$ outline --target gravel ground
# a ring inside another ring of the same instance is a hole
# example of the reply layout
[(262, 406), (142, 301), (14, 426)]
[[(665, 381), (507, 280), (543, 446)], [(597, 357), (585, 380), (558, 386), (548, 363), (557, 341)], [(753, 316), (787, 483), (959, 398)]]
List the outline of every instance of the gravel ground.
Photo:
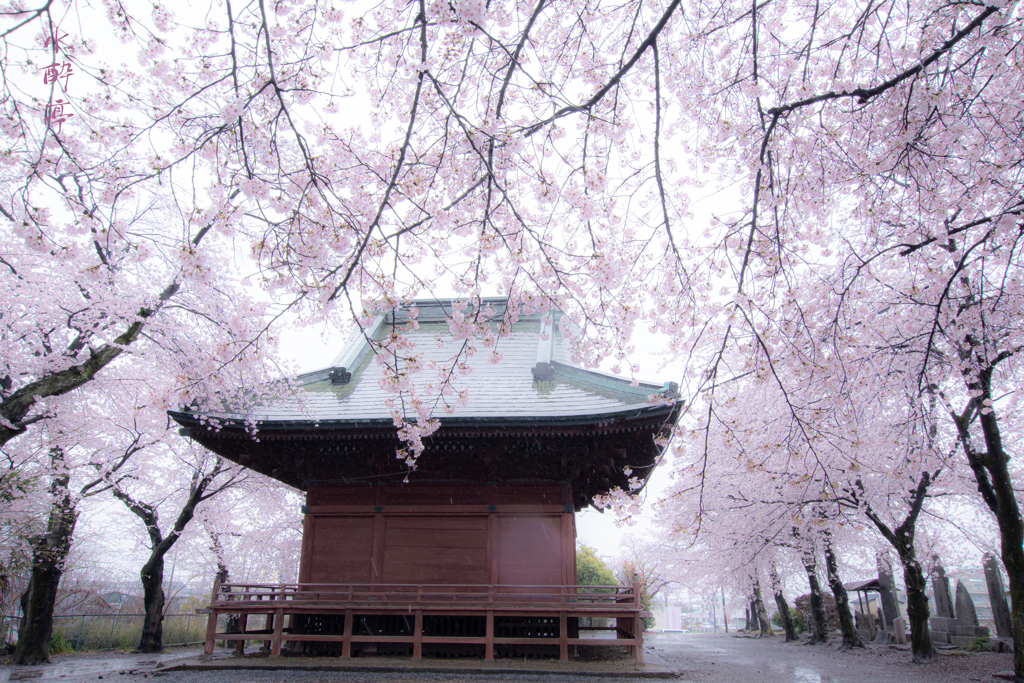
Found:
[[(886, 646), (870, 646), (865, 650), (843, 652), (832, 646), (809, 646), (805, 644), (785, 644), (781, 638), (750, 639), (724, 635), (692, 634), (663, 634), (648, 637), (648, 651), (679, 672), (678, 683), (965, 683), (973, 681), (993, 682), (992, 673), (1012, 669), (1012, 654), (944, 652), (933, 661), (913, 665), (909, 651)], [(254, 682), (341, 683), (602, 683), (621, 683), (625, 679), (608, 676), (570, 676), (562, 673), (472, 674), (397, 672), (249, 671), (157, 671), (152, 656), (110, 655), (62, 658), (50, 667), (0, 667), (0, 681), (58, 681), (72, 683), (101, 680), (122, 683), (242, 683)]]

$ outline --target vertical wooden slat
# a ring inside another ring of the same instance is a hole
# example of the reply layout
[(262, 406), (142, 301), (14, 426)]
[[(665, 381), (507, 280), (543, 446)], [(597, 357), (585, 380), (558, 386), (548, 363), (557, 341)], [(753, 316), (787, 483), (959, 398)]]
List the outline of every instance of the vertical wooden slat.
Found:
[(560, 661), (568, 661), (568, 645), (567, 640), (568, 636), (567, 631), (567, 615), (565, 611), (559, 612), (559, 657)]
[(376, 584), (381, 583), (384, 569), (385, 519), (383, 514), (377, 514), (374, 518), (374, 525), (372, 543), (371, 566), (371, 583)]
[(634, 641), (635, 639), (634, 651), (635, 661), (637, 665), (644, 665), (643, 644), (643, 635), (644, 627), (641, 612), (636, 612), (634, 622)]
[[(265, 629), (272, 632), (276, 627), (275, 611), (267, 612)], [(272, 604), (275, 600), (277, 595), (277, 586), (271, 588), (271, 593), (268, 599)], [(270, 650), (272, 647), (272, 638), (271, 640), (265, 641), (263, 646), (265, 650)]]
[[(244, 613), (240, 614), (238, 619), (239, 633), (246, 634), (247, 626), (247, 614)], [(235, 649), (238, 654), (244, 654), (245, 640), (236, 641)]]
[(206, 637), (204, 645), (204, 654), (209, 655), (213, 654), (215, 636), (216, 634), (217, 616), (216, 605), (222, 583), (219, 579), (215, 579), (211, 595), (209, 619), (207, 624)]
[(313, 553), (314, 533), (315, 517), (311, 514), (304, 514), (303, 519), (303, 528), (300, 552), (300, 561), (298, 578), (299, 584), (310, 582), (310, 578), (313, 562)]
[(351, 657), (351, 639), (353, 632), (353, 615), (352, 610), (346, 608), (345, 612), (343, 634), (342, 657), (347, 658)]
[(280, 656), (282, 635), (283, 630), (284, 612), (283, 608), (278, 608), (274, 615), (274, 621), (273, 636), (271, 642), (271, 656), (275, 657)]
[(421, 610), (415, 610), (414, 631), (414, 636), (413, 659), (422, 659), (422, 642), (423, 620), (423, 614)]
[(637, 664), (643, 664), (643, 653), (642, 649), (643, 637), (642, 602), (641, 598), (642, 594), (640, 580), (635, 580), (633, 584), (635, 610), (632, 621), (632, 637), (634, 641), (632, 654), (634, 655)]
[[(245, 634), (247, 630), (247, 613), (241, 613), (238, 620), (239, 633)], [(235, 647), (236, 653), (240, 655), (244, 654), (245, 640), (237, 640)], [(244, 596), (240, 596), (243, 601), (248, 601), (248, 596), (242, 595)], [(244, 591), (247, 595), (249, 591), (249, 587), (247, 586)]]
[(485, 635), (486, 639), (485, 648), (485, 660), (494, 660), (494, 610), (487, 610), (486, 615), (486, 627)]
[(575, 535), (573, 525), (573, 513), (561, 514), (561, 534), (562, 542), (561, 546), (563, 565), (563, 570), (562, 585), (575, 585), (576, 581), (575, 566)]
[(486, 553), (487, 579), (487, 583), (492, 585), (498, 583), (497, 566), (495, 535), (496, 526), (494, 522), (495, 514), (487, 514), (487, 526), (486, 530), (487, 540)]

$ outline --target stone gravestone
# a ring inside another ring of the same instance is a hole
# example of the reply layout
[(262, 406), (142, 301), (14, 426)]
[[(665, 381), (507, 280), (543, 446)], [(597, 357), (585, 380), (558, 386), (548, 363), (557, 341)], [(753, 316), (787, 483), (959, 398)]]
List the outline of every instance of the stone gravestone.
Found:
[(880, 594), (885, 630), (894, 631), (894, 620), (900, 616), (898, 604), (893, 587), (893, 576), (892, 567), (887, 556), (879, 554), (876, 559), (879, 575)]
[(906, 628), (904, 618), (900, 617), (893, 620), (893, 624), (895, 640), (896, 644), (901, 645), (907, 645)]
[(957, 623), (954, 617), (953, 603), (949, 587), (949, 580), (936, 554), (933, 558), (932, 582), (936, 616), (929, 618), (929, 624), (933, 642), (937, 644), (950, 644), (952, 638), (957, 632)]
[(938, 561), (938, 557), (934, 555), (935, 567), (933, 571), (933, 589), (935, 600), (936, 616), (946, 618), (955, 618), (949, 584), (949, 580), (944, 569)]
[(961, 580), (957, 584), (955, 609), (957, 622), (958, 626), (977, 627), (979, 624), (973, 601), (966, 587)]
[(966, 587), (962, 581), (958, 581), (957, 586), (955, 607), (957, 616), (956, 621), (955, 635), (951, 636), (950, 643), (961, 648), (968, 648), (973, 645), (976, 639), (989, 637), (989, 633), (987, 628), (980, 627), (973, 601)]
[(1009, 610), (1007, 605), (1004, 587), (996, 558), (991, 554), (986, 554), (984, 558), (984, 572), (998, 638), (1012, 638), (1012, 630)]

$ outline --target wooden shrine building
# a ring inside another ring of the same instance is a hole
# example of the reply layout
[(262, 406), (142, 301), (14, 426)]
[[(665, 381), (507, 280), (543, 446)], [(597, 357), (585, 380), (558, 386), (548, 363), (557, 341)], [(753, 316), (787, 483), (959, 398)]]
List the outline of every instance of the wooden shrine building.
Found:
[[(452, 303), (417, 302), (416, 325), (410, 325), (407, 312), (382, 316), (347, 344), (330, 368), (300, 376), (299, 396), (275, 400), (249, 414), (216, 414), (217, 429), (188, 411), (170, 413), (189, 436), (217, 454), (305, 491), (303, 538), (297, 584), (221, 586), (215, 593), (207, 648), (212, 649), (213, 639), (265, 640), (275, 655), (286, 641), (291, 649), (351, 655), (384, 650), (482, 653), (486, 657), (547, 647), (564, 659), (570, 647), (580, 644), (579, 616), (614, 617), (616, 640), (585, 639), (586, 644), (623, 644), (642, 657), (639, 596), (634, 586), (605, 591), (575, 586), (575, 513), (616, 487), (628, 491), (647, 479), (661, 453), (660, 439), (677, 420), (681, 405), (673, 385), (638, 384), (571, 365), (557, 315), (521, 314), (498, 343), (500, 362), (489, 362), (487, 350), (462, 360), (472, 371), (454, 377), (453, 392), (467, 391), (468, 401), (458, 406), (455, 392), (434, 410), (441, 426), (428, 437), (413, 470), (395, 453), (402, 445), (386, 402), (396, 397), (380, 388), (384, 370), (375, 360), (371, 342), (397, 332), (424, 356), (423, 369), (410, 377), (422, 385), (438, 377), (432, 364), (449, 365), (465, 343), (451, 336)], [(241, 615), (239, 633), (218, 633), (217, 614)], [(506, 316), (504, 300), (484, 301), (497, 326)]]

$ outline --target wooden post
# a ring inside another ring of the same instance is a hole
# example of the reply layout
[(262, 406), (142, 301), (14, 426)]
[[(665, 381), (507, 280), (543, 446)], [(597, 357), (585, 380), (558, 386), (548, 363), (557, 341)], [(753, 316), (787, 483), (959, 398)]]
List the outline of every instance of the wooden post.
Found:
[(635, 612), (634, 629), (634, 638), (635, 642), (634, 649), (635, 662), (638, 667), (644, 665), (643, 646), (643, 637), (644, 629), (642, 612)]
[(221, 585), (220, 579), (215, 579), (211, 596), (210, 609), (206, 633), (206, 639), (204, 645), (204, 654), (209, 656), (213, 654), (217, 622), (217, 617), (216, 604)]
[(631, 627), (632, 632), (631, 634), (634, 644), (632, 647), (632, 653), (637, 664), (643, 664), (642, 643), (643, 637), (642, 600), (641, 586), (638, 579), (633, 582), (634, 602), (634, 611)]
[[(246, 633), (247, 629), (247, 620), (248, 614), (245, 612), (240, 612), (238, 620), (238, 632), (242, 634)], [(245, 639), (236, 641), (235, 650), (238, 655), (244, 654)], [(246, 596), (242, 596), (243, 602), (249, 602)], [(246, 594), (250, 591), (247, 586), (244, 591)]]
[(422, 643), (423, 615), (422, 610), (415, 610), (414, 631), (413, 637), (414, 635), (413, 659), (422, 659)]
[[(277, 630), (277, 624), (278, 620), (275, 616), (280, 613), (280, 609), (267, 612), (266, 619), (266, 630), (273, 632)], [(273, 605), (277, 601), (279, 587), (283, 592), (283, 588), (275, 585), (271, 589), (268, 601)], [(273, 649), (273, 637), (269, 640), (264, 642), (264, 648), (269, 651)]]
[(559, 614), (559, 657), (560, 661), (568, 661), (568, 647), (567, 618), (566, 611), (561, 611)]
[(347, 659), (351, 657), (351, 639), (353, 632), (353, 614), (351, 609), (346, 609), (345, 612), (343, 634), (343, 638), (342, 657)]
[[(485, 660), (494, 660), (494, 610), (487, 610), (486, 615), (486, 629), (485, 634), (486, 638), (485, 647)], [(493, 597), (491, 596), (488, 601), (493, 601)]]
[[(244, 634), (247, 630), (247, 620), (248, 614), (243, 612), (239, 616), (238, 623), (239, 629), (239, 633)], [(244, 654), (245, 640), (244, 639), (236, 641), (235, 651), (240, 655)]]
[[(270, 612), (266, 613), (265, 625), (265, 629), (273, 633), (275, 621), (275, 612)], [(264, 651), (269, 651), (272, 646), (272, 638), (263, 642), (263, 647)], [(271, 595), (268, 601), (273, 603), (275, 595), (275, 592), (272, 588)]]
[(278, 608), (275, 613), (273, 635), (271, 642), (271, 657), (280, 657), (284, 616), (284, 612), (283, 608)]

